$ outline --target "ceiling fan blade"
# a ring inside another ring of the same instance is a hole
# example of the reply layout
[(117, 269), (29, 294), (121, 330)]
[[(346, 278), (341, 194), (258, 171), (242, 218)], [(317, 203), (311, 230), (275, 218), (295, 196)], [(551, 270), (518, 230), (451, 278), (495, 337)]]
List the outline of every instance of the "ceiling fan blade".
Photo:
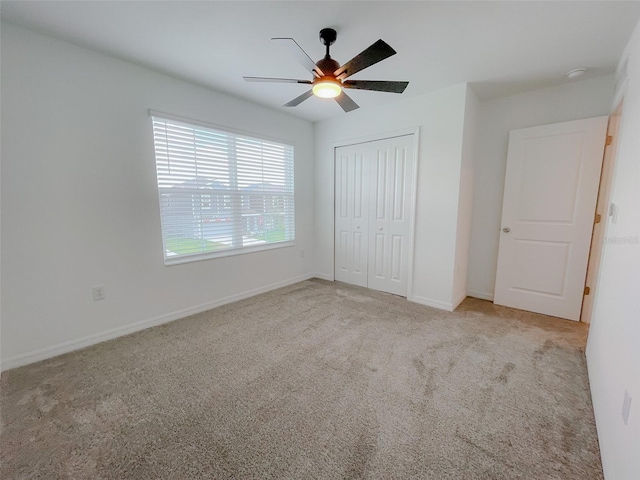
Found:
[(315, 76), (319, 77), (324, 76), (323, 72), (293, 38), (273, 38), (270, 40), (282, 40), (281, 44), (286, 47), (290, 55), (292, 55), (306, 70), (313, 72)]
[(410, 82), (398, 81), (382, 81), (360, 80), (346, 80), (341, 84), (345, 88), (349, 88), (385, 92), (402, 94)]
[(259, 77), (253, 77), (243, 76), (244, 80), (248, 82), (260, 82), (283, 83), (287, 83), (308, 84), (312, 84), (312, 81), (307, 80), (291, 79), (281, 78)]
[(334, 76), (344, 79), (397, 53), (396, 51), (385, 42), (380, 39), (345, 64), (334, 72)]
[(310, 90), (306, 92), (287, 103), (282, 106), (289, 107), (294, 107), (298, 105), (307, 99), (313, 96), (313, 94), (312, 90)]
[(349, 112), (359, 108), (359, 107), (344, 91), (335, 98), (336, 102), (340, 105), (345, 112)]

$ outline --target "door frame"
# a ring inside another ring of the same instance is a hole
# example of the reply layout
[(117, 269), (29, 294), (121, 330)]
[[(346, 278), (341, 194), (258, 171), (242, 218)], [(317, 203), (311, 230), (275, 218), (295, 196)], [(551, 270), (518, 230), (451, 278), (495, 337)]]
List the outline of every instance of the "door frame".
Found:
[[(624, 106), (624, 97), (620, 98), (614, 111), (610, 114), (607, 130), (607, 138), (611, 137), (611, 143), (606, 142), (605, 147), (596, 207), (594, 214), (600, 216), (599, 222), (594, 222), (586, 274), (585, 279), (585, 292), (583, 296), (580, 322), (590, 324), (592, 315), (595, 305), (595, 297), (599, 282), (600, 267), (604, 246), (610, 213), (610, 205), (611, 193), (618, 151), (619, 140)], [(588, 287), (590, 294), (585, 294)]]
[(331, 214), (333, 242), (333, 259), (330, 280), (335, 281), (335, 254), (336, 250), (335, 241), (335, 201), (336, 187), (335, 183), (336, 177), (336, 149), (343, 147), (399, 137), (412, 135), (413, 141), (413, 155), (411, 160), (413, 168), (414, 176), (413, 180), (410, 185), (411, 189), (410, 196), (409, 215), (409, 230), (407, 264), (407, 300), (413, 301), (413, 274), (415, 235), (415, 221), (417, 194), (418, 176), (419, 141), (420, 127), (416, 126), (375, 134), (338, 141), (331, 144), (332, 158), (331, 181), (332, 203)]

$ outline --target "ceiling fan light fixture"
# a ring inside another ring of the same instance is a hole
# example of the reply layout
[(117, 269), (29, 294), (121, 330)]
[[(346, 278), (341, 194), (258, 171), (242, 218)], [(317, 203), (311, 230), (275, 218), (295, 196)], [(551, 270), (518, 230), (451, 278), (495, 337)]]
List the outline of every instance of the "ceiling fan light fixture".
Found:
[(320, 80), (313, 85), (312, 90), (313, 94), (318, 97), (325, 98), (334, 98), (338, 96), (342, 92), (342, 88), (340, 84), (336, 81), (332, 80)]

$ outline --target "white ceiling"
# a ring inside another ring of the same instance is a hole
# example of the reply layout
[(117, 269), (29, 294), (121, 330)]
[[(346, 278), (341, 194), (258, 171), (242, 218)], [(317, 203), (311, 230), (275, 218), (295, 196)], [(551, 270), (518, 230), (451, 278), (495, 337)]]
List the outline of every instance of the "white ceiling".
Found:
[[(274, 37), (293, 37), (316, 60), (324, 56), (324, 48), (317, 38), (320, 28), (331, 27), (338, 31), (338, 39), (331, 51), (333, 57), (342, 64), (381, 37), (399, 53), (355, 75), (352, 79), (405, 80), (411, 82), (402, 97), (419, 95), (442, 87), (470, 81), (481, 98), (490, 98), (568, 82), (565, 72), (578, 67), (588, 67), (590, 77), (612, 72), (640, 16), (640, 1), (592, 1), (431, 2), (375, 1), (287, 1), (283, 2), (209, 1), (108, 2), (4, 1), (0, 5), (2, 20), (78, 44), (238, 97), (283, 110), (308, 120), (314, 121), (345, 114), (334, 101), (312, 98), (290, 110), (280, 106), (305, 91), (306, 85), (245, 83), (241, 76), (311, 78), (299, 64), (269, 38)], [(362, 108), (399, 99), (396, 94), (350, 90), (349, 94)]]

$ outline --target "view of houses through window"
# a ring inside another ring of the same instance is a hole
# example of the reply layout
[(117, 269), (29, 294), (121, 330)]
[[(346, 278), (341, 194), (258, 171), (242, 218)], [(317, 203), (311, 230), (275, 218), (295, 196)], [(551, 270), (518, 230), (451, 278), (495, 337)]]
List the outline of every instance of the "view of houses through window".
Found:
[(293, 161), (293, 146), (158, 117), (152, 116), (163, 240), (165, 251), (165, 263), (174, 263), (203, 256), (207, 258), (219, 255), (271, 247), (275, 244), (287, 245), (295, 239)]

